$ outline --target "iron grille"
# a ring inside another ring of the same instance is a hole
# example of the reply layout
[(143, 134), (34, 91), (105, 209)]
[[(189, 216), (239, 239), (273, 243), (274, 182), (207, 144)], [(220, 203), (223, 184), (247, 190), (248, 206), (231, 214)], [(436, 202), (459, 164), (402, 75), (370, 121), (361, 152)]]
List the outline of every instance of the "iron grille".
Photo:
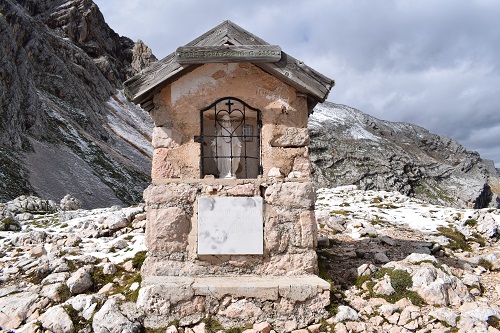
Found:
[(240, 99), (232, 97), (223, 97), (200, 111), (200, 119), (201, 129), (200, 133), (201, 155), (200, 165), (201, 179), (210, 174), (218, 178), (256, 178), (261, 173), (260, 156), (261, 111), (250, 106)]

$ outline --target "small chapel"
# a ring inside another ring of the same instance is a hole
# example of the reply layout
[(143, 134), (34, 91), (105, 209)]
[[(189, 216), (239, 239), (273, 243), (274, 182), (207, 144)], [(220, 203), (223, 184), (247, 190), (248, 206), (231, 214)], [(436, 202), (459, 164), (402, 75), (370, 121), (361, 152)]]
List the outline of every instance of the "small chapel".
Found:
[(141, 269), (142, 281), (137, 304), (146, 312), (145, 327), (164, 327), (175, 319), (183, 326), (193, 325), (205, 318), (215, 318), (225, 327), (243, 327), (246, 323), (267, 321), (280, 333), (292, 321), (299, 329), (325, 316), (325, 308), (330, 303), (330, 284), (318, 277), (317, 240), (317, 227), (314, 210), (316, 196), (312, 183), (308, 150), (309, 138), (307, 126), (308, 118), (316, 104), (324, 101), (335, 82), (284, 52), (279, 45), (271, 45), (230, 21), (225, 21), (125, 82), (125, 92), (128, 98), (148, 111), (155, 125), (152, 135), (154, 150), (150, 185), (144, 192), (147, 214), (146, 237), (147, 257)]

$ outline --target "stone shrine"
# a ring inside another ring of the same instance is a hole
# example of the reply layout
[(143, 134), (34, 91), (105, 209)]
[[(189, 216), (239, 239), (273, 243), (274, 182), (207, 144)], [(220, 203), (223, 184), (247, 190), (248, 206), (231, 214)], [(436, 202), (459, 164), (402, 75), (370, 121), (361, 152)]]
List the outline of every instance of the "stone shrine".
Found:
[(147, 312), (145, 327), (163, 327), (173, 320), (180, 320), (181, 325), (195, 324), (205, 317), (215, 317), (226, 327), (243, 326), (248, 322), (269, 321), (276, 331), (285, 331), (285, 323), (296, 323), (300, 328), (325, 316), (325, 308), (330, 302), (330, 285), (316, 276), (318, 268), (316, 251), (317, 233), (314, 211), (315, 193), (312, 185), (308, 155), (308, 116), (316, 104), (325, 100), (334, 82), (281, 50), (279, 46), (271, 45), (231, 22), (225, 21), (126, 82), (125, 91), (128, 97), (149, 112), (155, 124), (152, 140), (154, 151), (152, 166), (152, 183), (143, 193), (147, 208), (146, 244), (149, 252), (141, 270), (142, 281), (137, 304)]

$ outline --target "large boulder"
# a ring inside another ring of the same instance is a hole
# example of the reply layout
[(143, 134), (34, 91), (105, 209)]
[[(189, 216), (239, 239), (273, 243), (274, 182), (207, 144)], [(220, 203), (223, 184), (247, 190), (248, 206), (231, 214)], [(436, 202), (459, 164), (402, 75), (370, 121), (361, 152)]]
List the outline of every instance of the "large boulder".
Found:
[(94, 314), (92, 326), (95, 333), (138, 333), (142, 332), (142, 325), (138, 322), (129, 320), (120, 310), (120, 299), (116, 296), (115, 296), (108, 299), (104, 304), (99, 311)]
[(0, 298), (0, 327), (6, 330), (12, 330), (18, 328), (25, 320), (30, 314), (30, 310), (32, 306), (38, 298), (37, 294), (29, 292), (23, 292), (19, 293), (15, 293), (11, 295), (4, 297)]
[(434, 305), (447, 306), (451, 305), (458, 306), (465, 301), (471, 301), (472, 299), (467, 287), (462, 281), (450, 273), (435, 267), (429, 263), (423, 263), (410, 275), (412, 276), (413, 284), (412, 288), (429, 304)]
[(69, 194), (67, 194), (61, 199), (60, 204), (60, 208), (64, 211), (77, 210), (82, 208), (82, 203), (77, 199)]
[(70, 317), (66, 311), (61, 305), (58, 305), (50, 308), (38, 318), (43, 327), (51, 332), (58, 333), (74, 333), (74, 326), (72, 321)]
[(78, 269), (75, 273), (74, 272), (66, 282), (66, 284), (72, 294), (79, 294), (84, 292), (90, 289), (93, 285), (92, 277), (91, 275), (93, 270), (93, 266), (88, 265)]

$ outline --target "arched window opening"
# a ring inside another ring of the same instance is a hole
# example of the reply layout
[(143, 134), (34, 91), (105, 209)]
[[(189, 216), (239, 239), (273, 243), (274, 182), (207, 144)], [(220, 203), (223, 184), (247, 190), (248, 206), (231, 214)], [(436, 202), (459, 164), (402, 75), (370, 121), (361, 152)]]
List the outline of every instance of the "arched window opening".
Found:
[(233, 179), (238, 178), (256, 178), (261, 173), (260, 160), (260, 135), (261, 129), (260, 110), (253, 108), (238, 98), (226, 97), (218, 100), (209, 106), (201, 110), (201, 133), (200, 137), (201, 149), (201, 177), (203, 178), (207, 175), (212, 175), (217, 178)]

